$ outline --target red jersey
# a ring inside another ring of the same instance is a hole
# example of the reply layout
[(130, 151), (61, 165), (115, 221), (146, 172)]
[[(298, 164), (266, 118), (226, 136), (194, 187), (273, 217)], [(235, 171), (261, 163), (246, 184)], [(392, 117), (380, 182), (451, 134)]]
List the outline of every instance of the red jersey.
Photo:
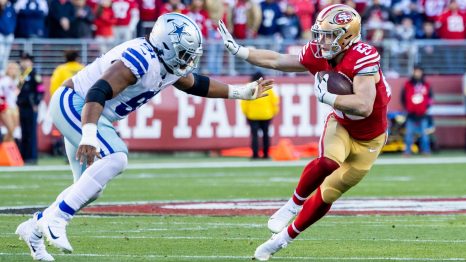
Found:
[(96, 17), (94, 21), (95, 28), (95, 35), (97, 36), (108, 37), (112, 37), (113, 35), (113, 31), (112, 27), (116, 22), (116, 20), (114, 16), (113, 9), (110, 7), (103, 7), (99, 8), (97, 5), (94, 9), (94, 13)]
[(246, 39), (247, 37), (247, 11), (248, 7), (246, 3), (242, 1), (238, 1), (238, 2), (232, 12), (233, 12), (233, 35), (234, 35), (236, 39)]
[(203, 9), (197, 12), (185, 9), (182, 13), (186, 15), (196, 22), (195, 23), (199, 26), (199, 27), (204, 38), (206, 39), (208, 36), (208, 32), (207, 25), (209, 20), (209, 16), (206, 10)]
[(140, 17), (141, 21), (154, 21), (158, 18), (159, 14), (159, 10), (163, 4), (164, 3), (160, 0), (138, 0), (138, 2), (140, 13)]
[(428, 109), (432, 102), (431, 99), (431, 93), (430, 86), (427, 82), (415, 84), (410, 81), (405, 83), (403, 97), (407, 113), (412, 114), (418, 116), (422, 116), (426, 114)]
[(445, 39), (450, 39), (459, 40), (466, 39), (466, 15), (462, 12), (448, 10), (440, 16), (438, 20), (439, 26), (439, 34), (440, 38)]
[(112, 1), (112, 7), (116, 21), (115, 25), (118, 26), (127, 26), (130, 24), (131, 18), (131, 13), (134, 9), (138, 9), (138, 5), (136, 1), (134, 0), (115, 0), (117, 1)]
[(427, 20), (430, 21), (434, 22), (442, 13), (447, 6), (449, 0), (421, 0), (420, 3), (422, 9)]
[(343, 73), (352, 80), (357, 75), (365, 75), (380, 74), (380, 81), (375, 85), (376, 91), (376, 96), (371, 115), (365, 118), (360, 116), (346, 114), (336, 109), (335, 108), (333, 113), (337, 121), (347, 130), (351, 137), (358, 140), (371, 140), (387, 131), (387, 105), (390, 99), (391, 92), (388, 83), (386, 82), (380, 67), (380, 56), (374, 47), (363, 42), (358, 42), (348, 49), (345, 53), (341, 62), (334, 67), (330, 64), (328, 60), (321, 58), (316, 58), (313, 53), (314, 46), (309, 43), (303, 47), (302, 51), (299, 57), (300, 63), (308, 69), (310, 73), (315, 74), (320, 71), (330, 70)]

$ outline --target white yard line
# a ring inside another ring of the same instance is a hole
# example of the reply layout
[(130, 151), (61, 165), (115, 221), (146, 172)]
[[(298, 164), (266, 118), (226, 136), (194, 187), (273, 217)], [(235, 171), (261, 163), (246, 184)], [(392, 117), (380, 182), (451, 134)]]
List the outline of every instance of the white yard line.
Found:
[[(261, 167), (301, 167), (307, 164), (310, 160), (299, 160), (301, 161), (278, 162), (269, 161), (259, 162), (244, 161), (226, 162), (212, 162), (206, 161), (202, 162), (176, 163), (155, 163), (129, 164), (126, 170), (137, 170), (150, 169), (154, 170), (163, 169), (181, 169), (204, 168), (208, 169), (217, 168), (238, 168)], [(424, 165), (433, 164), (459, 164), (466, 163), (466, 157), (459, 156), (457, 157), (431, 157), (419, 158), (415, 157), (407, 158), (381, 158), (377, 160), (376, 165), (405, 165), (426, 164)], [(46, 166), (35, 166), (13, 167), (0, 167), (0, 172), (16, 172), (39, 171), (69, 171), (70, 169), (68, 165), (50, 165)]]
[[(208, 260), (231, 259), (238, 260), (251, 259), (251, 256), (215, 256), (177, 255), (149, 255), (151, 254), (143, 255), (134, 255), (112, 254), (102, 254), (84, 253), (80, 254), (74, 253), (72, 254), (54, 254), (54, 256), (75, 257), (104, 257), (127, 258), (129, 259), (134, 258), (157, 259), (197, 259)], [(281, 256), (274, 256), (273, 259), (276, 260), (302, 260), (306, 261), (321, 260), (350, 261), (372, 261), (376, 260), (399, 261), (466, 261), (466, 259), (462, 258), (430, 258), (422, 257), (424, 258), (402, 257), (330, 257), (297, 257), (291, 256), (287, 257)], [(29, 253), (9, 253), (1, 252), (0, 256), (29, 256)]]

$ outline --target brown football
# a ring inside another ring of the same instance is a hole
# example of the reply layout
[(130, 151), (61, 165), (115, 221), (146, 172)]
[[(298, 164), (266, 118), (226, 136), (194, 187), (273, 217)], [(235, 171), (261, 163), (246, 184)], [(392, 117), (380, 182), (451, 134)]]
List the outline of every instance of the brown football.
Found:
[(351, 80), (344, 74), (340, 72), (330, 71), (321, 71), (317, 73), (320, 80), (325, 74), (329, 74), (328, 85), (327, 84), (328, 92), (339, 95), (346, 95), (353, 94), (353, 84)]

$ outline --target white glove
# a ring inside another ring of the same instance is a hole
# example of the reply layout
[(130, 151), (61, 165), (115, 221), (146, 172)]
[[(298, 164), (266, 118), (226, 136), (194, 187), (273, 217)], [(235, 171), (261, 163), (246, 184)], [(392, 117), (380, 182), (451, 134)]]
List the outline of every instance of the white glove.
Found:
[(316, 72), (315, 77), (314, 90), (315, 94), (320, 102), (327, 104), (333, 107), (336, 99), (337, 95), (328, 92), (327, 87), (327, 86), (329, 75), (327, 74), (324, 75), (321, 81), (320, 81), (317, 73)]
[(227, 49), (231, 54), (240, 58), (244, 60), (248, 58), (249, 54), (249, 49), (242, 46), (236, 43), (236, 42), (232, 36), (229, 32), (222, 20), (219, 20), (218, 25), (218, 30), (221, 35), (224, 42), (224, 44)]
[(100, 152), (100, 148), (98, 139), (97, 138), (97, 125), (92, 123), (87, 123), (82, 126), (82, 136), (79, 145), (87, 145), (92, 146), (96, 148), (96, 152)]
[(244, 85), (229, 85), (228, 96), (228, 98), (233, 99), (251, 100), (255, 100), (257, 98), (259, 90), (258, 89), (259, 85), (257, 84), (263, 79), (261, 78), (257, 81), (251, 82)]

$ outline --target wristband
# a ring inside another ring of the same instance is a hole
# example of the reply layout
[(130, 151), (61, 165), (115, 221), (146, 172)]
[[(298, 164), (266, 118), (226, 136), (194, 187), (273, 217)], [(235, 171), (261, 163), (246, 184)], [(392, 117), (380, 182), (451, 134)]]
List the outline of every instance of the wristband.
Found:
[(100, 151), (99, 148), (99, 143), (97, 139), (97, 125), (93, 123), (87, 123), (82, 126), (82, 136), (79, 145), (89, 145), (95, 147), (97, 152)]
[(246, 60), (249, 56), (249, 48), (245, 47), (244, 47), (240, 45), (237, 52), (234, 55), (241, 59)]
[(322, 102), (331, 106), (334, 107), (335, 101), (337, 97), (337, 95), (336, 94), (332, 94), (332, 93), (327, 92), (323, 95), (322, 100)]

